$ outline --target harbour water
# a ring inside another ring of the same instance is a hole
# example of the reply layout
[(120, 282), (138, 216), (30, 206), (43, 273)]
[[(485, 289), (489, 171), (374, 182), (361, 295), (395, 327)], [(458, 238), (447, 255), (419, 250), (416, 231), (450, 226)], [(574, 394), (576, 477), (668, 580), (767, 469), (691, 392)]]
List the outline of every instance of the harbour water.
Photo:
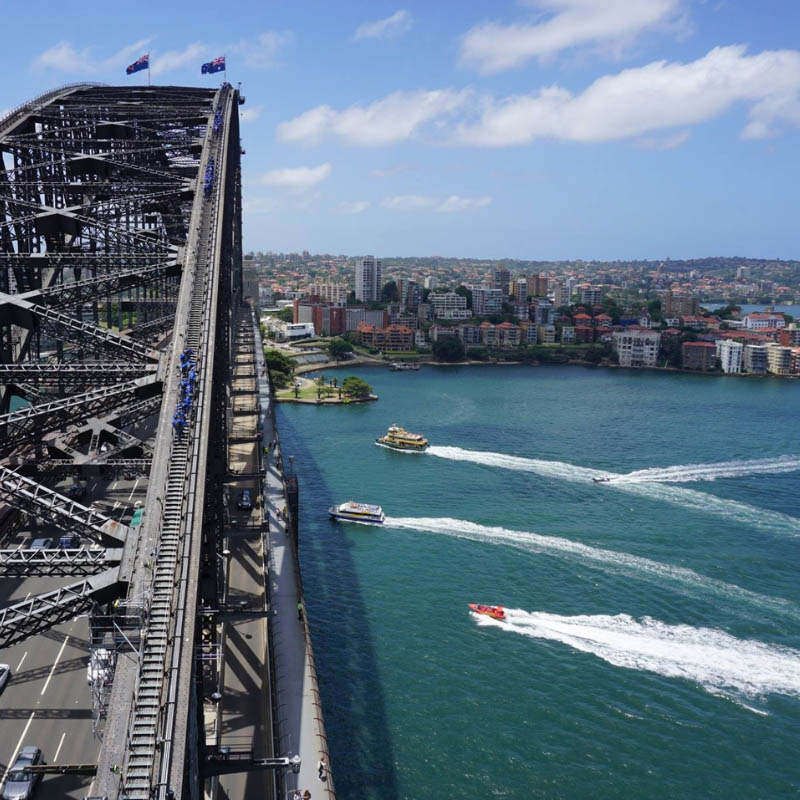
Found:
[[(299, 476), (301, 563), (339, 800), (409, 798), (778, 798), (800, 793), (800, 518), (800, 428), (797, 424), (800, 383), (778, 379), (734, 380), (703, 376), (572, 367), (424, 368), (416, 374), (354, 369), (381, 397), (376, 403), (330, 407), (281, 405), (277, 414), (284, 448)], [(335, 523), (326, 518), (329, 505), (351, 499), (383, 505), (387, 518), (384, 528)], [(426, 454), (398, 453), (373, 445), (394, 421), (431, 439)], [(466, 603), (502, 604), (509, 610), (506, 622), (474, 617)]]

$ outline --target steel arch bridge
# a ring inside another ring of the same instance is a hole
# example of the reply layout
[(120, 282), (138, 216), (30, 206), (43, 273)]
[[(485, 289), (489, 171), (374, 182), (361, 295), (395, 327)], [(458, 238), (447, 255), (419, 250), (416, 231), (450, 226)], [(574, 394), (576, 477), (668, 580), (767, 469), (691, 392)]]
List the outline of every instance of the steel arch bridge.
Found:
[[(214, 564), (223, 517), (221, 488), (227, 467), (225, 427), (233, 318), (241, 302), (241, 192), (238, 93), (228, 83), (215, 90), (180, 87), (125, 88), (82, 84), (51, 91), (0, 119), (0, 503), (5, 514), (0, 527), (0, 576), (48, 576), (48, 590), (0, 609), (0, 647), (8, 647), (80, 614), (89, 613), (93, 639), (133, 654), (117, 660), (112, 686), (96, 702), (96, 720), (105, 722), (93, 794), (138, 800), (199, 795), (201, 785), (202, 717), (195, 649), (203, 631), (197, 604), (215, 602), (216, 580), (202, 581), (203, 570)], [(81, 479), (107, 482), (120, 475), (140, 477), (147, 489), (137, 525), (126, 525), (81, 497)], [(31, 517), (72, 538), (34, 550), (8, 548), (8, 534)]]

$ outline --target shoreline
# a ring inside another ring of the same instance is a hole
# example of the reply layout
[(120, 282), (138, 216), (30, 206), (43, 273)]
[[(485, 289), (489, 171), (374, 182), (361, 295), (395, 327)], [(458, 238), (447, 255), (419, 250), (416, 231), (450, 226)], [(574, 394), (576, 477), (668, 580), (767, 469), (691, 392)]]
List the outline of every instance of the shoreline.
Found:
[[(559, 367), (581, 366), (598, 368), (619, 369), (634, 371), (654, 371), (672, 374), (681, 374), (723, 378), (739, 378), (762, 379), (768, 378), (797, 380), (800, 376), (795, 374), (786, 375), (746, 373), (729, 373), (714, 371), (687, 370), (682, 368), (665, 366), (639, 367), (630, 367), (609, 363), (597, 363), (575, 360), (559, 363), (508, 361), (486, 361), (472, 360), (457, 362), (426, 361), (409, 362), (420, 366), (439, 367), (454, 367), (477, 366), (491, 367), (522, 366), (534, 368), (550, 366)], [(296, 375), (332, 369), (341, 369), (349, 367), (389, 367), (391, 362), (386, 361), (354, 359), (342, 362), (326, 362), (321, 364), (303, 365), (295, 369)]]

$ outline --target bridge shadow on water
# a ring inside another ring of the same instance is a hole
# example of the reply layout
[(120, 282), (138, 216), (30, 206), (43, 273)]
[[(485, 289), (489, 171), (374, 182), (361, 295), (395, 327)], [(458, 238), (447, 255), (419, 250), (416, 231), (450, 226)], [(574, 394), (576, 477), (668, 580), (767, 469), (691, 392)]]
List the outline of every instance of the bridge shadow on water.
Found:
[(336, 792), (339, 800), (371, 798), (378, 800), (398, 800), (398, 790), (395, 763), (377, 660), (367, 618), (365, 604), (349, 543), (338, 528), (334, 540), (331, 535), (332, 524), (322, 510), (335, 504), (311, 450), (299, 429), (279, 411), (277, 421), (284, 457), (293, 456), (299, 487), (299, 550), (306, 605), (310, 625)]

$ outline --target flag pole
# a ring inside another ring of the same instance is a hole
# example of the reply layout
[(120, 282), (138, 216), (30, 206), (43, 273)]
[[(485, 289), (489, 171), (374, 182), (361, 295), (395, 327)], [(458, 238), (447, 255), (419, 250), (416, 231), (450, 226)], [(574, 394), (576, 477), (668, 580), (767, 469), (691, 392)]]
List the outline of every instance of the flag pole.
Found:
[(148, 70), (148, 88), (151, 84), (150, 61), (150, 59), (149, 52), (147, 56)]
[(225, 66), (224, 69), (224, 79), (227, 84), (227, 74), (226, 61), (226, 57), (227, 56), (223, 55), (223, 62)]

